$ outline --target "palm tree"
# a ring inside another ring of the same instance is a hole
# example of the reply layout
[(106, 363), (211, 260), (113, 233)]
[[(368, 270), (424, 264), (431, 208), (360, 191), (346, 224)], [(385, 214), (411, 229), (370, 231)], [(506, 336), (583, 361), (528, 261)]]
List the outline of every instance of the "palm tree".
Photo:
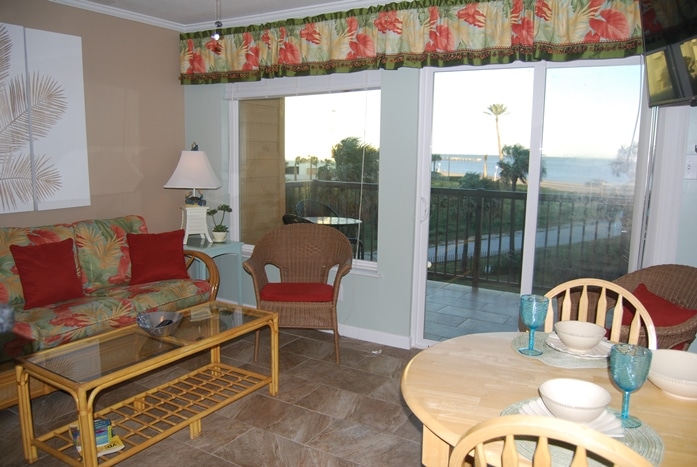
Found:
[[(508, 145), (503, 147), (503, 152), (506, 156), (506, 160), (498, 163), (501, 179), (511, 183), (511, 191), (516, 191), (518, 180), (526, 184), (529, 167), (529, 161), (530, 151), (519, 144), (511, 146)], [(515, 246), (515, 233), (516, 205), (514, 200), (511, 200), (510, 219), (509, 254), (513, 259)], [(546, 173), (546, 169), (543, 164), (540, 169), (541, 171), (541, 179)]]
[(307, 158), (302, 157), (298, 155), (295, 159), (294, 172), (294, 181), (297, 181), (297, 176), (299, 169), (299, 164), (307, 162)]
[(529, 166), (529, 149), (525, 148), (519, 144), (511, 146), (504, 146), (502, 151), (505, 153), (507, 160), (502, 160), (498, 163), (501, 179), (511, 183), (511, 190), (516, 192), (517, 183), (520, 179), (521, 183), (526, 183)]
[(436, 172), (436, 163), (440, 161), (442, 161), (442, 156), (439, 154), (432, 154), (432, 173), (435, 172)]
[(499, 125), (499, 116), (507, 113), (507, 108), (502, 104), (492, 104), (487, 108), (489, 112), (483, 112), (486, 114), (495, 116), (496, 131), (497, 135), (497, 145), (499, 158), (500, 162), (503, 158), (503, 154), (501, 144), (500, 132)]
[(310, 168), (310, 178), (312, 181), (313, 167), (318, 169), (319, 160), (320, 159), (316, 156), (309, 156)]
[(370, 183), (377, 183), (379, 171), (379, 150), (368, 144), (362, 143), (358, 137), (347, 137), (332, 147), (332, 156), (335, 162), (337, 180)]

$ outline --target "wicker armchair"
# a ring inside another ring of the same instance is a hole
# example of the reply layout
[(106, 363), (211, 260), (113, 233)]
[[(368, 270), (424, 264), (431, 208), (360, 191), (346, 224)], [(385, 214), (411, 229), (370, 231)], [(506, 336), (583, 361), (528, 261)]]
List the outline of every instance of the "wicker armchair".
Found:
[[(298, 223), (285, 225), (268, 232), (256, 243), (252, 255), (244, 264), (244, 268), (252, 277), (255, 291), (257, 307), (264, 310), (279, 312), (279, 327), (295, 328), (331, 329), (334, 334), (334, 340), (336, 363), (340, 363), (339, 337), (336, 306), (341, 280), (352, 268), (352, 249), (347, 237), (337, 230), (330, 227), (313, 224)], [(280, 282), (271, 282), (267, 274), (267, 264), (278, 268), (280, 275)], [(328, 282), (330, 271), (334, 266), (338, 267), (332, 282)], [(255, 349), (255, 357), (258, 348), (258, 344)]]
[[(697, 268), (685, 265), (669, 264), (664, 264), (644, 268), (622, 276), (612, 281), (633, 292), (640, 284), (644, 284), (650, 292), (680, 307), (692, 310), (697, 310)], [(697, 332), (697, 314), (685, 321), (671, 326), (662, 326), (656, 323), (656, 330), (658, 342), (658, 348), (676, 348), (686, 350), (694, 339)], [(650, 314), (657, 312), (649, 309)], [(659, 319), (654, 317), (654, 323)]]

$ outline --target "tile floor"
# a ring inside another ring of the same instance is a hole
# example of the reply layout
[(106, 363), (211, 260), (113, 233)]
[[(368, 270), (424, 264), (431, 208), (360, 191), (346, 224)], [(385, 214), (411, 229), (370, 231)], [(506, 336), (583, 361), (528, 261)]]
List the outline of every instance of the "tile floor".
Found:
[(476, 289), (471, 287), (443, 282), (428, 281), (427, 285), (424, 333), (424, 338), (435, 341), (441, 341), (462, 335), (483, 332), (501, 332), (508, 331), (513, 332), (518, 330), (519, 293), (505, 292), (480, 288)]
[[(421, 425), (402, 400), (399, 385), (403, 368), (419, 350), (403, 350), (347, 338), (341, 338), (342, 364), (334, 364), (332, 334), (308, 330), (281, 330), (280, 389), (277, 397), (270, 397), (264, 388), (205, 418), (202, 435), (190, 441), (187, 428), (119, 464), (119, 466), (182, 466), (195, 465), (220, 466), (420, 466)], [(34, 400), (35, 432), (40, 433), (49, 427), (69, 423), (74, 417), (74, 403), (64, 393), (57, 392)], [(24, 466), (18, 416), (15, 406), (0, 412), (0, 466)], [(193, 362), (185, 361), (177, 365), (117, 387), (99, 396), (97, 406), (103, 406), (157, 385), (160, 380), (182, 373)], [(261, 352), (258, 365), (252, 361), (253, 334), (228, 343), (222, 350), (224, 360), (234, 365), (268, 371), (268, 337), (262, 340), (267, 353)], [(40, 460), (32, 465), (39, 467), (66, 465), (40, 451)]]
[[(278, 397), (270, 397), (265, 388), (205, 418), (201, 436), (190, 441), (187, 429), (122, 462), (118, 466), (172, 466), (200, 464), (210, 466), (420, 466), (421, 425), (402, 400), (399, 383), (403, 368), (420, 349), (405, 350), (341, 337), (342, 364), (338, 366), (334, 363), (332, 334), (315, 331), (283, 329), (281, 333), (280, 388)], [(477, 290), (461, 285), (429, 281), (425, 322), (425, 337), (436, 342), (468, 333), (517, 330), (518, 294), (481, 289)], [(71, 422), (74, 418), (74, 403), (65, 393), (58, 392), (34, 400), (35, 433)], [(22, 452), (18, 414), (16, 406), (0, 411), (0, 466), (26, 466)], [(140, 392), (185, 371), (193, 362), (187, 361), (143, 377), (102, 394), (96, 403), (100, 407)], [(268, 331), (258, 363), (252, 362), (253, 336), (245, 336), (226, 345), (221, 353), (227, 363), (268, 372)], [(40, 460), (32, 465), (38, 467), (66, 465), (39, 450)]]

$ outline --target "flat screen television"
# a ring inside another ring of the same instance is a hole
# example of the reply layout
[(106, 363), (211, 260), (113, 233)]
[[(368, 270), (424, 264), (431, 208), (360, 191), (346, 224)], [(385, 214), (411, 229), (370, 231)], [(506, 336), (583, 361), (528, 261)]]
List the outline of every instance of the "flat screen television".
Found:
[(641, 9), (645, 66), (650, 106), (688, 105), (697, 106), (697, 2), (693, 0), (640, 0)]
[(649, 96), (649, 106), (672, 105), (686, 105), (697, 106), (697, 37), (682, 42), (661, 48), (645, 55), (645, 64)]

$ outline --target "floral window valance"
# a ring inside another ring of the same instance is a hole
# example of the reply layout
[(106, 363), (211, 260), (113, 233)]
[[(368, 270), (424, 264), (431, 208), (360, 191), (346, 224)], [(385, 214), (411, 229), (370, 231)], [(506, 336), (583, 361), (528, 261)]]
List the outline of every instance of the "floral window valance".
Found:
[(211, 31), (180, 34), (180, 79), (183, 84), (201, 84), (249, 81), (286, 76), (317, 75), (373, 69), (396, 69), (400, 67), (449, 66), (466, 64), (479, 65), (520, 61), (562, 61), (597, 58), (615, 58), (635, 55), (642, 52), (639, 0), (484, 0), (477, 2), (463, 0), (403, 2), (248, 27), (223, 29), (220, 41), (211, 39)]

